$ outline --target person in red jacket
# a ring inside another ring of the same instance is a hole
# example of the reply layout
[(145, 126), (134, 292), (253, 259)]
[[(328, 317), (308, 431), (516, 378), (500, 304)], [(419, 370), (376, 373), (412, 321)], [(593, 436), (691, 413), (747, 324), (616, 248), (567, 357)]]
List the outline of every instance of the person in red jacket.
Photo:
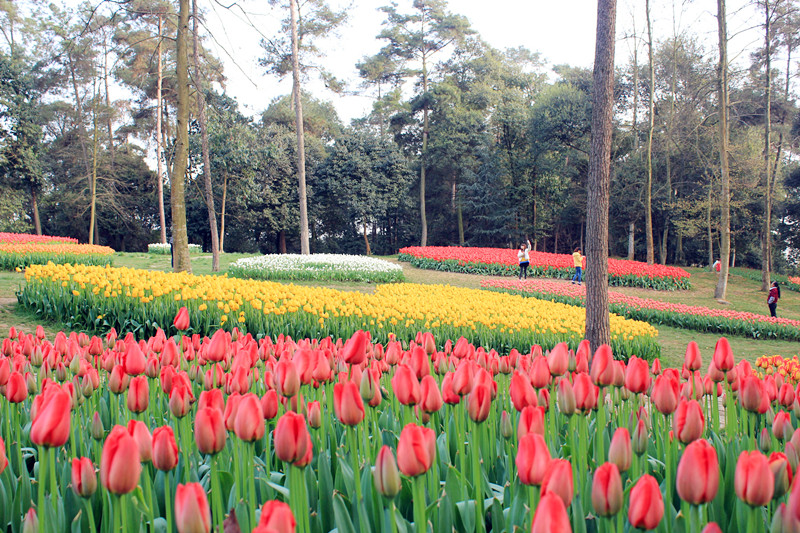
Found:
[(777, 281), (774, 281), (769, 291), (767, 301), (771, 316), (773, 317), (777, 317), (776, 313), (777, 303), (781, 295), (779, 286)]

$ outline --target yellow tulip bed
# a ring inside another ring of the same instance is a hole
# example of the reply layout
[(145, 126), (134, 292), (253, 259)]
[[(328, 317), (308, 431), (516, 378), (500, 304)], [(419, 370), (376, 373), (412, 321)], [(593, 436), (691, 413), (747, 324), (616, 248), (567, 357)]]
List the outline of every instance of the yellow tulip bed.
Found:
[[(418, 331), (428, 330), (443, 338), (465, 337), (471, 342), (503, 352), (515, 348), (527, 351), (533, 343), (548, 348), (564, 340), (574, 348), (583, 337), (585, 325), (584, 309), (576, 306), (478, 290), (437, 285), (396, 284), (379, 285), (373, 294), (262, 281), (98, 266), (49, 264), (30, 266), (26, 271), (27, 284), (18, 294), (19, 303), (42, 316), (65, 323), (68, 328), (101, 331), (114, 327), (119, 331), (133, 331), (138, 334), (152, 334), (159, 328), (172, 329), (172, 320), (180, 306), (188, 307), (194, 332), (204, 334), (220, 326), (265, 335), (288, 334), (296, 338), (332, 336), (346, 338), (359, 329), (369, 329), (376, 341), (387, 339), (391, 333), (401, 339), (413, 338)], [(658, 355), (657, 330), (648, 324), (611, 315), (612, 348), (621, 356), (638, 355), (649, 359)]]

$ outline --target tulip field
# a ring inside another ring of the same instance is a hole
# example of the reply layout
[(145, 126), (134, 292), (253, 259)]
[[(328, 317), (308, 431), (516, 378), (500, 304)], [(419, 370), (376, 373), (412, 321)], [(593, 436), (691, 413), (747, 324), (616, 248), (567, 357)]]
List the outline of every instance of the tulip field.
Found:
[[(664, 325), (704, 332), (743, 336), (758, 339), (775, 339), (800, 340), (800, 321), (786, 318), (775, 318), (754, 313), (665, 302), (660, 300), (630, 296), (619, 292), (609, 291), (609, 308), (612, 313), (628, 318), (647, 322), (654, 325)], [(520, 281), (496, 280), (482, 280), (481, 286), (489, 290), (503, 293), (529, 296), (538, 299), (576, 305), (583, 305), (585, 301), (585, 287), (543, 279), (533, 279)]]
[[(505, 248), (435, 247), (412, 247), (400, 248), (398, 259), (419, 268), (495, 276), (517, 276), (519, 272), (517, 250)], [(660, 290), (678, 290), (691, 288), (690, 274), (683, 268), (618, 259), (608, 259), (609, 285), (618, 286), (642, 287)], [(571, 279), (575, 271), (572, 255), (530, 251), (529, 277), (541, 277)], [(592, 267), (584, 262), (584, 270)]]
[(182, 335), (192, 327), (189, 310), (183, 306), (165, 329), (150, 337), (59, 333), (50, 340), (40, 327), (33, 333), (11, 330), (0, 347), (0, 522), (4, 531), (19, 532), (359, 532), (427, 532), (796, 531), (800, 524), (800, 482), (795, 482), (800, 444), (798, 391), (778, 373), (761, 376), (745, 361), (736, 362), (727, 340), (721, 337), (713, 354), (702, 354), (690, 343), (681, 372), (635, 357), (619, 362), (607, 344), (592, 351), (585, 340), (573, 351), (565, 343), (505, 353), (421, 331), (408, 341), (377, 342), (361, 329), (348, 338), (296, 339), (281, 334), (257, 339), (238, 330), (217, 330), (209, 337)]
[[(379, 285), (373, 294), (316, 287), (288, 285), (274, 282), (132, 269), (77, 265), (32, 265), (25, 270), (26, 284), (18, 294), (18, 303), (40, 316), (66, 324), (69, 329), (104, 332), (111, 328), (149, 337), (172, 322), (177, 301), (188, 308), (193, 334), (210, 335), (220, 326), (229, 331), (235, 326), (255, 336), (286, 334), (296, 338), (347, 338), (359, 329), (371, 330), (375, 339), (385, 343), (391, 335), (411, 339), (421, 330), (430, 331), (439, 337), (455, 339), (463, 336), (473, 343), (506, 352), (512, 349), (527, 351), (533, 343), (548, 347), (564, 341), (576, 350), (584, 332), (585, 312), (579, 307), (475, 289), (445, 286), (402, 283)], [(611, 315), (611, 346), (620, 358), (635, 355), (651, 360), (659, 354), (656, 329), (648, 324)]]
[(10, 270), (21, 269), (33, 264), (46, 264), (50, 262), (57, 264), (71, 263), (76, 264), (103, 265), (111, 263), (111, 257), (114, 253), (114, 249), (104, 246), (79, 244), (76, 239), (64, 237), (55, 237), (39, 235), (0, 233), (0, 270)]

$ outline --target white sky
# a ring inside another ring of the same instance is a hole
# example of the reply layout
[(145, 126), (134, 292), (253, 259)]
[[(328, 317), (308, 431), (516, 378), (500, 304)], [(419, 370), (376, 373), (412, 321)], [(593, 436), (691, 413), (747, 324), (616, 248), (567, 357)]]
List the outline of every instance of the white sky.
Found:
[[(597, 3), (591, 0), (564, 0), (557, 2), (538, 0), (449, 0), (449, 11), (465, 15), (485, 41), (499, 49), (521, 46), (542, 54), (549, 65), (566, 64), (590, 68), (593, 62)], [(202, 0), (208, 27), (215, 37), (207, 44), (225, 64), (228, 94), (236, 98), (247, 114), (256, 115), (266, 108), (271, 100), (290, 91), (290, 79), (279, 83), (274, 77), (264, 76), (257, 62), (261, 54), (260, 34), (269, 36), (278, 31), (283, 12), (270, 6), (266, 0), (239, 0), (239, 8), (225, 9), (214, 0)], [(327, 0), (335, 7), (351, 5), (349, 19), (337, 37), (328, 38), (323, 48), (327, 53), (323, 64), (338, 77), (347, 81), (349, 89), (355, 91), (360, 81), (354, 66), (362, 57), (376, 53), (385, 43), (374, 38), (380, 30), (384, 15), (376, 8), (388, 4), (388, 0)], [(744, 0), (730, 0), (728, 8), (731, 61), (750, 61), (746, 52), (762, 39), (757, 25), (762, 20)], [(716, 58), (716, 4), (713, 0), (675, 1), (675, 11), (679, 14), (678, 27), (695, 34), (706, 43), (710, 54)], [(634, 15), (640, 36), (645, 29), (644, 2), (640, 0), (618, 0), (617, 27), (617, 64), (627, 62), (632, 50), (632, 39), (623, 38), (632, 33)], [(373, 101), (366, 95), (338, 96), (313, 83), (306, 88), (316, 96), (333, 101), (344, 123), (368, 113)], [(652, 5), (653, 30), (657, 39), (671, 36), (673, 28), (673, 2), (653, 0)], [(397, 0), (402, 12), (412, 0)], [(641, 44), (640, 61), (646, 61), (646, 48)], [(234, 0), (218, 0), (224, 5)]]

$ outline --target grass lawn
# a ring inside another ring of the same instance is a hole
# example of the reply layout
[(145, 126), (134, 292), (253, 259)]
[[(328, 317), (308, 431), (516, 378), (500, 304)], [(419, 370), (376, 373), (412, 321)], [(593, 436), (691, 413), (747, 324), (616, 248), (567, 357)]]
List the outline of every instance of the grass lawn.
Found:
[[(657, 291), (646, 289), (613, 287), (611, 290), (642, 297), (714, 308), (725, 308), (762, 314), (768, 313), (765, 293), (759, 291), (760, 283), (738, 276), (731, 276), (728, 287), (727, 304), (717, 302), (712, 296), (717, 275), (700, 269), (688, 269), (692, 275), (692, 289), (687, 291)], [(658, 339), (662, 349), (662, 364), (673, 367), (680, 367), (688, 343), (693, 340), (698, 343), (705, 362), (710, 358), (719, 335), (661, 326)], [(4, 336), (11, 325), (32, 332), (41, 321), (35, 316), (17, 307), (15, 293), (25, 281), (23, 275), (15, 272), (0, 272), (0, 331)], [(402, 265), (406, 282), (425, 284), (442, 284), (479, 289), (482, 277), (468, 274), (418, 269), (405, 262), (397, 262), (396, 256), (383, 258)], [(797, 342), (756, 340), (739, 337), (728, 337), (735, 356), (753, 361), (760, 355), (780, 355), (787, 357), (800, 354), (800, 346)], [(114, 266), (165, 271), (170, 270), (170, 256), (141, 253), (116, 253), (113, 259)], [(778, 308), (779, 316), (800, 320), (800, 294), (784, 290)], [(201, 275), (211, 275), (211, 254), (192, 254), (191, 258), (193, 273)], [(329, 282), (326, 286), (342, 290), (374, 291), (375, 283)], [(226, 272), (228, 265), (239, 258), (252, 256), (254, 254), (223, 254), (220, 261), (221, 273)], [(50, 339), (63, 327), (58, 324), (44, 322), (45, 329)], [(293, 283), (299, 285), (315, 285), (312, 281)]]

